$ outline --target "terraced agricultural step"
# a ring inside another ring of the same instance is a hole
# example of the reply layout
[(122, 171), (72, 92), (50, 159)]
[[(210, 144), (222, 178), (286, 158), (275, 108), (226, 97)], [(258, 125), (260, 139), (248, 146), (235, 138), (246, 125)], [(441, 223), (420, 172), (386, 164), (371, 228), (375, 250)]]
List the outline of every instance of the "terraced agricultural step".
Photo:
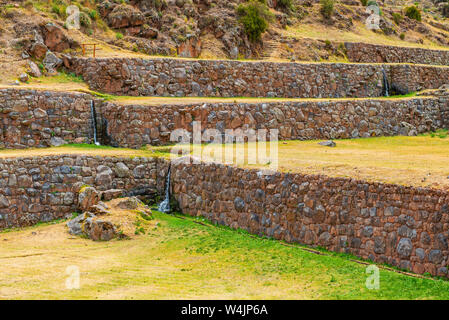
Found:
[(409, 63), (435, 65), (449, 66), (449, 50), (442, 50), (413, 47), (406, 47), (360, 43), (345, 42), (344, 44), (348, 60), (352, 62), (363, 63)]
[(422, 65), (396, 64), (315, 63), (246, 62), (242, 61), (171, 59), (165, 58), (146, 59), (108, 58), (99, 59), (87, 58), (72, 58), (68, 65), (77, 75), (81, 75), (93, 90), (119, 95), (142, 96), (175, 96), (248, 97), (318, 98), (335, 97), (375, 97), (382, 96), (384, 91), (384, 73), (393, 91), (404, 93), (430, 88), (438, 88), (449, 80), (449, 67)]
[(103, 101), (87, 94), (68, 92), (8, 89), (0, 89), (0, 147), (10, 149), (18, 148), (43, 147), (67, 143), (90, 143), (95, 135), (101, 144), (121, 147), (140, 148), (146, 145), (162, 145), (179, 141), (179, 137), (190, 137), (195, 129), (207, 142), (212, 139), (210, 135), (217, 136), (213, 139), (237, 139), (239, 134), (247, 136), (258, 130), (278, 130), (278, 139), (287, 140), (298, 139), (302, 140), (340, 138), (354, 138), (374, 136), (413, 135), (441, 128), (449, 128), (449, 122), (447, 118), (449, 107), (446, 97), (381, 98), (359, 99), (266, 99), (180, 98), (170, 98), (165, 101), (161, 98), (128, 98)]

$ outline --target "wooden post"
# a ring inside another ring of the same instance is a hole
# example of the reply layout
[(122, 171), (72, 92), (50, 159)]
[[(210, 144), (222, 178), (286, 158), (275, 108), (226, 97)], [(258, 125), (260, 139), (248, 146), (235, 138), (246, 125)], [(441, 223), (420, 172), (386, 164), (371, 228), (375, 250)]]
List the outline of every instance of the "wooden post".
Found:
[(95, 56), (96, 44), (93, 44), (93, 56), (95, 59)]
[(85, 53), (85, 46), (86, 45), (82, 44), (82, 54), (84, 57)]

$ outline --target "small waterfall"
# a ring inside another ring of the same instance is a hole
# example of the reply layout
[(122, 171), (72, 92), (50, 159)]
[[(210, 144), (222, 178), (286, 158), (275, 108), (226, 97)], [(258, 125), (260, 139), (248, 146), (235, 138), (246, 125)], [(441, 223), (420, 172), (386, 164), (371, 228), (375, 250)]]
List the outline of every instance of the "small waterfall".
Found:
[(158, 207), (158, 211), (165, 213), (169, 213), (170, 211), (170, 182), (171, 170), (169, 166), (166, 182), (165, 191), (165, 199), (160, 203)]
[(95, 109), (94, 102), (95, 101), (91, 100), (91, 116), (92, 120), (93, 132), (94, 144), (96, 145), (100, 145), (100, 144), (97, 140), (97, 127), (96, 114)]
[(382, 68), (383, 78), (383, 85), (384, 87), (383, 92), (383, 96), (388, 97), (389, 95), (389, 85), (387, 75), (384, 68)]

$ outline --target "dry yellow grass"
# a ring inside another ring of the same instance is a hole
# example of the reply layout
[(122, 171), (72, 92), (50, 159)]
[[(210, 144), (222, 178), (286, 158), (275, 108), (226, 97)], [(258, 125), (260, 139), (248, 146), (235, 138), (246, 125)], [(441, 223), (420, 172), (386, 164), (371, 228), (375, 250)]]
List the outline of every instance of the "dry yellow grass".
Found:
[[(336, 140), (337, 148), (331, 148), (318, 145), (317, 141), (282, 141), (278, 143), (278, 170), (285, 172), (298, 172), (306, 174), (319, 174), (336, 177), (347, 177), (370, 181), (427, 187), (449, 190), (449, 138), (432, 137), (428, 135), (415, 137), (386, 137), (346, 140)], [(13, 157), (24, 157), (69, 154), (127, 157), (144, 156), (152, 157), (156, 156), (169, 157), (168, 147), (150, 147), (140, 150), (120, 148), (100, 147), (89, 145), (75, 145), (52, 148), (19, 150), (0, 150), (0, 158)], [(248, 163), (247, 154), (255, 152), (255, 145), (250, 143), (243, 146), (239, 144), (234, 145), (233, 164), (253, 168), (268, 168), (267, 158), (256, 164)], [(203, 161), (223, 161), (223, 158), (218, 158), (218, 151), (223, 149), (223, 145), (209, 144), (205, 150), (205, 146), (193, 146), (198, 149), (203, 150)], [(237, 158), (237, 152), (244, 155)], [(184, 145), (176, 148), (186, 148)]]
[[(397, 99), (401, 99), (406, 100), (415, 98), (414, 96), (394, 97), (357, 98), (263, 98), (241, 97), (230, 98), (216, 97), (142, 97), (120, 96), (110, 96), (109, 100), (118, 104), (125, 105), (139, 105), (152, 106), (168, 104), (173, 105), (186, 105), (191, 104), (214, 103), (259, 103), (282, 102), (314, 102), (323, 101), (343, 101), (374, 100)], [(420, 98), (427, 98), (430, 96), (420, 96)]]
[[(286, 141), (278, 143), (278, 170), (284, 172), (296, 172), (306, 174), (318, 174), (336, 177), (345, 177), (378, 182), (427, 187), (449, 190), (449, 138), (432, 137), (428, 135), (415, 137), (390, 137), (344, 140), (336, 140), (337, 147), (331, 148), (318, 145), (317, 141)], [(241, 166), (253, 168), (267, 168), (274, 165), (273, 160), (268, 166), (266, 157), (258, 163), (248, 161), (248, 154), (256, 154), (256, 145), (252, 143), (234, 149), (234, 164)], [(211, 144), (207, 146), (207, 151), (203, 152), (203, 160), (224, 161), (224, 151), (220, 156), (219, 152), (224, 146)]]
[(123, 148), (116, 148), (100, 146), (100, 147), (89, 145), (72, 145), (70, 146), (66, 146), (47, 148), (34, 148), (18, 150), (19, 149), (6, 149), (0, 150), (0, 158), (23, 157), (36, 157), (56, 155), (79, 155), (102, 156), (123, 157), (150, 156), (157, 156), (153, 150), (139, 150)]
[[(235, 299), (239, 298), (248, 299), (312, 298), (318, 296), (309, 281), (301, 280), (295, 275), (278, 275), (273, 272), (263, 275), (245, 271), (246, 269), (228, 258), (228, 252), (205, 254), (190, 252), (185, 239), (207, 235), (204, 228), (197, 229), (190, 222), (190, 228), (176, 227), (176, 219), (158, 213), (146, 235), (134, 236), (129, 240), (115, 240), (108, 242), (95, 242), (68, 234), (65, 224), (61, 223), (54, 225), (29, 228), (19, 231), (1, 233), (0, 261), (5, 270), (0, 278), (0, 299)], [(66, 282), (68, 277), (67, 268), (73, 266), (80, 269), (80, 289), (66, 289)], [(195, 249), (198, 244), (195, 239)]]

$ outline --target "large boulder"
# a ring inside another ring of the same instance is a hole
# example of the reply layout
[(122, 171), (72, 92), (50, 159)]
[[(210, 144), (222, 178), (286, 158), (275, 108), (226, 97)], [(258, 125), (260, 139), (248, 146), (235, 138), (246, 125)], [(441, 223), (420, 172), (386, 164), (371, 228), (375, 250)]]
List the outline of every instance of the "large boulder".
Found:
[(41, 77), (42, 74), (38, 66), (33, 61), (29, 60), (28, 63), (28, 72), (31, 76), (36, 77)]
[(101, 194), (95, 188), (87, 186), (87, 187), (82, 188), (79, 193), (78, 200), (78, 208), (82, 211), (89, 211), (91, 208), (99, 203), (101, 199)]
[(86, 219), (82, 225), (82, 229), (84, 234), (90, 239), (94, 241), (109, 241), (116, 237), (118, 233), (116, 227), (109, 221), (104, 220), (96, 217), (90, 217)]
[(40, 42), (36, 42), (31, 46), (30, 51), (29, 49), (31, 55), (40, 60), (44, 58), (48, 50), (48, 48), (44, 43)]
[(52, 23), (48, 23), (41, 26), (42, 34), (43, 34), (44, 44), (52, 51), (57, 52), (61, 52), (71, 47), (70, 42), (62, 28)]
[(58, 58), (55, 54), (48, 50), (43, 61), (44, 66), (48, 72), (48, 73), (52, 74), (57, 72), (56, 71), (57, 67), (61, 66), (63, 62), (60, 58)]
[(67, 222), (66, 226), (67, 225), (69, 233), (73, 235), (82, 235), (83, 233), (82, 226), (84, 222), (87, 218), (93, 217), (94, 215), (88, 212), (82, 214)]
[(143, 25), (145, 20), (144, 15), (140, 11), (129, 5), (125, 4), (120, 5), (115, 7), (112, 11), (108, 16), (107, 19), (110, 27), (119, 29), (120, 28), (125, 28)]
[(117, 228), (109, 221), (104, 220), (99, 218), (90, 212), (86, 212), (82, 214), (67, 222), (67, 226), (70, 234), (75, 235), (84, 235), (90, 239), (96, 241), (109, 241), (118, 236)]
[(56, 147), (61, 146), (67, 144), (68, 144), (68, 142), (59, 137), (52, 137), (50, 140), (50, 142), (51, 146), (55, 146)]

